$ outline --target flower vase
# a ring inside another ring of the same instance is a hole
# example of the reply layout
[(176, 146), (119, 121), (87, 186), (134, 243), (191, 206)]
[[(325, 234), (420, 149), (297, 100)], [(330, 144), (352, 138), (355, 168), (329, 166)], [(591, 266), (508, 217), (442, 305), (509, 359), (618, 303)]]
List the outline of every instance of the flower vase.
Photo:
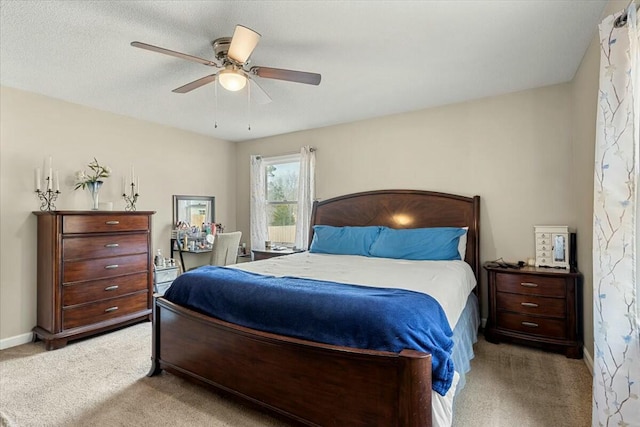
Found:
[(98, 210), (99, 204), (99, 191), (103, 183), (103, 181), (96, 181), (92, 182), (88, 182), (86, 185), (89, 190), (92, 198), (92, 210)]

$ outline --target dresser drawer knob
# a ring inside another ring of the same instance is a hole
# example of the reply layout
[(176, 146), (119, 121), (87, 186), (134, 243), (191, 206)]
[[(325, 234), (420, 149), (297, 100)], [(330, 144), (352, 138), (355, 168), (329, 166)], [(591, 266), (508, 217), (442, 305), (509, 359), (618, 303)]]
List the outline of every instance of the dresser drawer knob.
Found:
[(537, 323), (524, 321), (520, 323), (524, 326), (531, 327), (538, 327), (539, 325)]
[(105, 313), (112, 312), (118, 310), (118, 307), (116, 306), (112, 306), (114, 307), (110, 307), (104, 310)]
[(105, 269), (115, 269), (119, 267), (119, 265), (117, 264), (111, 264), (113, 265), (109, 265), (105, 266)]
[(117, 285), (112, 285), (107, 287), (103, 290), (107, 291), (111, 291), (116, 290), (120, 287)]
[(534, 288), (538, 287), (538, 285), (534, 283), (526, 282), (521, 282), (521, 286), (530, 288)]
[(108, 248), (114, 248), (119, 247), (119, 244), (115, 243), (112, 243), (108, 244), (103, 245)]
[(118, 225), (120, 222), (117, 220), (110, 220), (105, 222), (108, 225)]
[(525, 307), (539, 307), (539, 305), (535, 303), (526, 302), (522, 302), (521, 305)]

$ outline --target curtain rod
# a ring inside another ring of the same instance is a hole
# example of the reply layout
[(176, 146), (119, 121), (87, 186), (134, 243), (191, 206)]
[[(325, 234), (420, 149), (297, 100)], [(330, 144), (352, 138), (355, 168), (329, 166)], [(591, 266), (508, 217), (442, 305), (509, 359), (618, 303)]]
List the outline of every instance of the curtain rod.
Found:
[[(635, 3), (635, 0), (631, 0), (627, 6), (624, 10), (625, 12), (615, 20), (614, 25), (615, 28), (619, 28), (624, 27), (627, 23), (627, 14), (626, 10), (634, 3)], [(636, 10), (637, 12), (640, 8), (640, 4), (636, 4)]]
[[(274, 155), (267, 156), (266, 157), (274, 157), (287, 156), (291, 155), (300, 154), (300, 151), (294, 151), (296, 152), (291, 152)], [(313, 147), (310, 147), (310, 151), (313, 152), (317, 151), (317, 148)], [(265, 156), (261, 155), (257, 154), (259, 155), (254, 155), (259, 158), (265, 157)]]

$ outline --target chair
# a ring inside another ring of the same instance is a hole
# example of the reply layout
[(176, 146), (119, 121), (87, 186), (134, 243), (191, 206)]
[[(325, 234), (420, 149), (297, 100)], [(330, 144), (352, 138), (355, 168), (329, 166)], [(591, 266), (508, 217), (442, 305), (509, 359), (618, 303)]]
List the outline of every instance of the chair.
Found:
[(237, 256), (241, 238), (243, 232), (237, 231), (236, 232), (224, 233), (220, 233), (216, 234), (212, 249), (210, 261), (211, 265), (223, 266), (237, 263)]

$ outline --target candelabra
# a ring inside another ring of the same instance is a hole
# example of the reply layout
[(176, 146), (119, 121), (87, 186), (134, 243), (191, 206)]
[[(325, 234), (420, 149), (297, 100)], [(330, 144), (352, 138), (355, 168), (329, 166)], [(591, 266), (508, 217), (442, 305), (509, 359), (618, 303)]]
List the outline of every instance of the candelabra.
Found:
[(35, 191), (38, 197), (41, 202), (40, 211), (51, 211), (56, 209), (54, 203), (58, 197), (61, 193), (58, 189), (54, 191), (52, 189), (52, 177), (48, 176), (46, 179), (47, 183), (46, 189), (48, 190), (42, 191), (38, 187)]
[(136, 211), (136, 207), (135, 205), (139, 196), (139, 195), (136, 190), (136, 185), (133, 181), (130, 185), (131, 187), (130, 193), (128, 196), (127, 194), (123, 192), (122, 196), (124, 199), (126, 204), (125, 211)]

